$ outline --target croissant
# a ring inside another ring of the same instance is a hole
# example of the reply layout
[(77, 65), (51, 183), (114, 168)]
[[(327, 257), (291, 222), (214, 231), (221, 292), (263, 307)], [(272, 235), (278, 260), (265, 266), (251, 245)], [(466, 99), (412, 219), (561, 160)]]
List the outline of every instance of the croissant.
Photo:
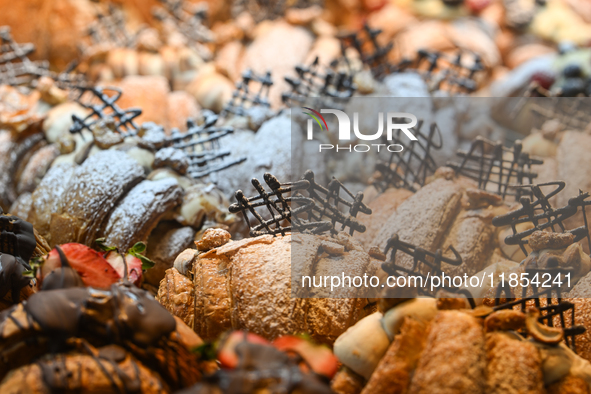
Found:
[[(297, 333), (307, 333), (320, 342), (331, 343), (344, 331), (366, 313), (367, 300), (358, 298), (293, 298), (293, 292), (299, 284), (292, 282), (291, 248), (292, 242), (300, 242), (306, 245), (307, 255), (302, 257), (301, 271), (316, 274), (340, 261), (360, 273), (378, 271), (380, 263), (361, 249), (360, 245), (344, 234), (340, 245), (333, 239), (332, 244), (337, 250), (339, 246), (345, 251), (340, 256), (322, 255), (322, 239), (314, 236), (288, 234), (281, 236), (264, 235), (232, 242), (228, 233), (222, 230), (209, 229), (197, 244), (199, 250), (187, 249), (176, 258), (173, 269), (168, 269), (158, 291), (157, 300), (172, 313), (182, 319), (203, 339), (212, 339), (229, 329), (245, 329), (271, 339), (283, 335)], [(320, 292), (312, 294), (327, 297)], [(294, 277), (299, 278), (299, 271)]]
[[(101, 119), (88, 130), (72, 136), (69, 131), (71, 116), (86, 117), (87, 110), (69, 101), (55, 107), (39, 120), (47, 120), (46, 130), (41, 130), (33, 120), (18, 129), (0, 130), (0, 206), (14, 215), (29, 221), (47, 242), (46, 252), (56, 245), (77, 242), (96, 247), (95, 240), (104, 237), (106, 245), (116, 247), (124, 253), (139, 241), (148, 242), (147, 257), (156, 262), (154, 272), (146, 276), (146, 287), (157, 286), (167, 268), (171, 267), (175, 257), (201, 235), (198, 230), (214, 226), (229, 228), (235, 223), (235, 216), (225, 212), (229, 203), (226, 197), (212, 185), (202, 184), (186, 175), (188, 158), (183, 152), (170, 147), (161, 149), (167, 137), (163, 129), (153, 124), (144, 124), (135, 137), (125, 138), (113, 131), (111, 118)], [(38, 105), (39, 95), (34, 91), (32, 100), (14, 90), (13, 96), (29, 106)], [(6, 108), (0, 108), (0, 115), (6, 112)], [(28, 117), (38, 116), (31, 112)], [(189, 136), (186, 142), (195, 136)]]

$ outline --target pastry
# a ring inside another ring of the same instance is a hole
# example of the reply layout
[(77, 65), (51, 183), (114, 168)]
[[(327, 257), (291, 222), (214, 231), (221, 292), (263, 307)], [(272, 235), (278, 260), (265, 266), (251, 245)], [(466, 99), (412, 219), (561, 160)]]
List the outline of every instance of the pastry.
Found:
[[(589, 389), (589, 374), (591, 364), (571, 351), (562, 341), (563, 329), (544, 326), (537, 319), (541, 316), (535, 308), (525, 314), (517, 310), (501, 310), (494, 312), (490, 309), (470, 310), (458, 303), (456, 310), (440, 310), (425, 314), (427, 305), (415, 302), (422, 299), (401, 302), (385, 313), (374, 314), (377, 324), (369, 323), (375, 318), (369, 317), (362, 320), (337, 339), (335, 346), (335, 354), (346, 367), (364, 375), (367, 379), (363, 392), (418, 393), (425, 392), (458, 393), (472, 392), (489, 393), (543, 393), (550, 389), (556, 392), (567, 392), (571, 389), (578, 393)], [(386, 342), (378, 342), (372, 339), (386, 334)], [(342, 385), (345, 389), (335, 391), (347, 394), (346, 388), (351, 386)], [(344, 380), (338, 372), (334, 379)], [(391, 335), (383, 330), (388, 327)], [(432, 306), (437, 303), (431, 298)]]
[[(190, 249), (180, 254), (174, 264), (160, 284), (157, 299), (172, 313), (180, 317), (203, 338), (214, 338), (227, 329), (246, 329), (267, 338), (274, 338), (281, 335), (306, 332), (319, 341), (330, 343), (364, 313), (363, 308), (368, 301), (357, 298), (325, 299), (292, 299), (291, 244), (297, 240), (294, 235), (277, 236), (265, 235), (238, 241), (229, 241), (226, 231), (210, 229), (203, 235), (209, 239), (208, 233), (213, 232), (226, 243), (206, 251), (196, 252)], [(323, 264), (318, 258), (321, 241), (312, 236), (301, 240), (302, 234), (298, 234), (299, 242), (306, 242), (311, 253), (300, 260), (309, 274)], [(354, 250), (351, 258), (359, 261), (359, 257), (352, 257), (357, 253), (364, 258), (365, 270), (373, 263), (368, 255), (363, 252)], [(349, 253), (341, 246), (345, 256)], [(180, 273), (177, 267), (186, 273)]]
[(70, 242), (80, 242), (90, 245), (97, 238), (102, 225), (107, 220), (107, 216), (120, 198), (143, 178), (144, 174), (143, 169), (130, 157), (107, 150), (98, 153), (88, 158), (82, 165), (75, 169), (69, 183), (66, 187), (58, 208), (52, 215), (50, 225), (51, 241), (53, 245)]

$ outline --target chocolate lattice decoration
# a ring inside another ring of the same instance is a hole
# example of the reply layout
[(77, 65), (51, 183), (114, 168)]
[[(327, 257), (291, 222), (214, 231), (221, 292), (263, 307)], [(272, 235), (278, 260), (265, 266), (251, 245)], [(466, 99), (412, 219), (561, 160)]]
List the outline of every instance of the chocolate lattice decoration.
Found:
[[(440, 131), (436, 123), (432, 123), (429, 129), (429, 134), (425, 135), (421, 130), (424, 122), (420, 119), (416, 126), (412, 129), (412, 133), (418, 139), (414, 141), (402, 136), (402, 130), (396, 130), (391, 141), (386, 141), (390, 144), (401, 144), (405, 149), (401, 152), (391, 152), (387, 160), (379, 161), (376, 165), (376, 170), (380, 174), (373, 183), (377, 189), (383, 191), (390, 187), (401, 188), (405, 188), (411, 191), (415, 192), (425, 184), (427, 177), (433, 174), (437, 168), (435, 161), (431, 155), (432, 149), (439, 150), (442, 146), (442, 140)], [(435, 143), (435, 138), (439, 141)]]
[[(307, 170), (302, 179), (309, 182), (309, 186), (306, 190), (307, 196), (314, 201), (314, 207), (306, 213), (308, 220), (318, 222), (322, 220), (329, 220), (332, 225), (331, 231), (334, 235), (339, 231), (344, 231), (349, 227), (349, 234), (353, 235), (355, 231), (360, 232), (365, 232), (366, 227), (355, 219), (359, 212), (369, 215), (373, 212), (368, 206), (363, 203), (363, 193), (359, 192), (354, 196), (341, 182), (334, 178), (330, 181), (327, 187), (318, 184), (315, 180), (314, 174), (311, 170)], [(340, 195), (343, 190), (345, 197), (350, 198), (348, 200)], [(348, 210), (348, 214), (343, 213), (344, 210)], [(341, 225), (337, 230), (337, 224)], [(302, 192), (298, 190), (298, 195)]]
[[(575, 325), (575, 305), (570, 302), (562, 300), (561, 290), (559, 286), (552, 286), (544, 289), (540, 292), (538, 288), (533, 286), (522, 288), (522, 298), (514, 300), (508, 282), (504, 282), (497, 287), (494, 310), (509, 309), (513, 309), (520, 306), (521, 311), (525, 313), (527, 308), (533, 306), (540, 310), (540, 315), (539, 322), (551, 327), (555, 324), (555, 317), (559, 316), (560, 325), (564, 332), (564, 339), (567, 345), (576, 353), (576, 336), (586, 333), (586, 328), (581, 325)], [(546, 273), (550, 274), (552, 278), (568, 272), (569, 268), (529, 268), (525, 271), (531, 275)], [(567, 326), (565, 314), (570, 312), (570, 317), (571, 327)], [(540, 299), (545, 295), (546, 305), (542, 306)], [(527, 290), (531, 287), (533, 294), (527, 296)], [(500, 302), (504, 294), (507, 301), (503, 303)]]
[[(294, 68), (298, 77), (291, 77), (287, 76), (283, 79), (290, 85), (290, 91), (282, 93), (282, 101), (289, 106), (302, 106), (307, 105), (315, 107), (334, 107), (336, 104), (345, 102), (352, 97), (356, 89), (353, 79), (353, 74), (342, 71), (337, 71), (327, 67), (324, 71), (320, 69), (319, 59), (317, 56), (314, 61), (308, 66), (299, 65)], [(322, 101), (322, 104), (309, 102), (314, 99)], [(327, 99), (331, 101), (329, 105)]]
[[(229, 207), (231, 213), (242, 212), (249, 227), (251, 236), (257, 236), (265, 234), (284, 234), (291, 231), (296, 231), (317, 234), (329, 231), (333, 234), (349, 229), (351, 235), (356, 231), (365, 232), (365, 226), (359, 223), (355, 218), (359, 212), (371, 215), (371, 210), (362, 202), (363, 193), (352, 194), (338, 181), (333, 179), (327, 188), (317, 184), (312, 171), (308, 170), (300, 181), (282, 184), (272, 175), (267, 172), (264, 176), (264, 180), (271, 189), (268, 193), (256, 178), (251, 181), (259, 195), (252, 197), (245, 197), (242, 191), (238, 190), (235, 194), (237, 202)], [(271, 219), (265, 219), (255, 208), (264, 207), (270, 215)], [(247, 210), (251, 213), (259, 223), (254, 225), (248, 220)], [(341, 189), (350, 197), (350, 201), (340, 195)], [(341, 207), (349, 210), (348, 215), (342, 212)], [(296, 208), (292, 208), (292, 204), (297, 204)]]
[[(530, 189), (535, 200), (532, 201), (529, 197), (524, 196), (520, 198), (521, 208), (500, 216), (493, 218), (492, 224), (498, 227), (510, 225), (513, 233), (513, 234), (505, 238), (505, 243), (509, 245), (519, 245), (524, 254), (528, 254), (527, 250), (524, 246), (529, 242), (525, 238), (530, 236), (535, 231), (549, 229), (554, 232), (569, 232), (575, 234), (575, 242), (587, 238), (588, 246), (591, 247), (591, 240), (588, 229), (585, 207), (591, 205), (591, 201), (586, 201), (590, 194), (579, 191), (579, 195), (570, 199), (565, 207), (553, 208), (549, 200), (564, 189), (566, 185), (564, 181), (556, 181), (535, 185), (527, 185), (522, 187)], [(567, 230), (563, 222), (578, 213), (579, 206), (582, 210), (585, 225), (574, 229)], [(518, 232), (516, 226), (522, 223), (531, 223), (534, 227), (524, 231)], [(546, 186), (555, 186), (554, 190), (547, 194), (544, 193), (541, 188)]]
[[(203, 125), (198, 125), (191, 120), (187, 120), (187, 131), (182, 133), (177, 129), (172, 129), (171, 136), (163, 139), (162, 143), (163, 147), (171, 147), (181, 150), (188, 156), (189, 162), (188, 174), (195, 179), (204, 177), (238, 164), (244, 162), (247, 158), (230, 158), (232, 152), (221, 148), (220, 139), (234, 132), (232, 127), (219, 127), (215, 126), (218, 119), (217, 115), (205, 111)], [(122, 92), (119, 88), (106, 88), (95, 87), (91, 88), (79, 88), (79, 94), (77, 101), (84, 107), (92, 111), (84, 119), (72, 114), (73, 124), (70, 129), (70, 133), (80, 133), (84, 130), (92, 131), (92, 127), (99, 122), (106, 120), (112, 121), (115, 131), (125, 137), (137, 136), (140, 127), (135, 120), (143, 111), (138, 108), (121, 109), (116, 103), (121, 96)], [(112, 92), (111, 96), (106, 92)]]
[(92, 132), (91, 127), (102, 120), (112, 119), (116, 131), (123, 135), (124, 137), (136, 135), (139, 126), (135, 123), (135, 119), (143, 112), (139, 108), (121, 109), (116, 103), (121, 96), (122, 92), (119, 88), (109, 87), (105, 88), (99, 87), (79, 87), (76, 101), (85, 108), (91, 111), (84, 119), (72, 114), (73, 124), (70, 128), (71, 133), (81, 133), (85, 129)]
[[(308, 189), (311, 185), (306, 179), (291, 183), (281, 184), (276, 177), (269, 173), (264, 173), (264, 180), (271, 190), (268, 193), (258, 179), (252, 178), (252, 184), (259, 194), (253, 197), (246, 197), (240, 189), (234, 194), (237, 202), (231, 205), (228, 210), (232, 213), (242, 212), (245, 219), (250, 229), (250, 236), (254, 237), (266, 234), (283, 235), (293, 230), (305, 232), (321, 233), (331, 229), (331, 222), (312, 222), (304, 220), (298, 218), (298, 214), (311, 211), (314, 206), (314, 202), (311, 198), (295, 195), (296, 191)], [(255, 209), (265, 207), (265, 211), (270, 214), (271, 219), (266, 219)], [(249, 211), (259, 224), (251, 224), (247, 211)], [(292, 208), (292, 203), (299, 206)]]
[(389, 54), (393, 47), (393, 43), (391, 42), (385, 45), (381, 45), (378, 41), (377, 37), (383, 31), (379, 29), (374, 29), (365, 24), (360, 31), (341, 35), (340, 38), (342, 45), (343, 56), (347, 57), (345, 53), (348, 48), (353, 48), (359, 53), (360, 59), (364, 65), (368, 66), (374, 77), (379, 80), (392, 73), (402, 71), (411, 63), (405, 60), (398, 64), (391, 63), (389, 59)]
[(172, 130), (172, 136), (168, 139), (167, 144), (177, 149), (183, 150), (189, 158), (190, 164), (188, 170), (188, 174), (195, 179), (204, 177), (243, 162), (247, 159), (243, 157), (237, 158), (231, 158), (231, 151), (222, 149), (220, 139), (223, 137), (233, 133), (234, 129), (230, 127), (220, 127), (214, 126), (218, 119), (217, 115), (212, 113), (204, 115), (204, 121), (202, 125), (198, 125), (190, 120), (187, 121), (187, 132), (182, 133), (175, 129)]
[(70, 73), (75, 67), (77, 63), (71, 63), (63, 73), (57, 73), (49, 71), (49, 62), (45, 61), (31, 61), (28, 56), (35, 51), (35, 46), (30, 43), (20, 44), (16, 43), (12, 37), (8, 26), (4, 26), (0, 28), (0, 84), (5, 85), (16, 86), (35, 87), (38, 79), (44, 76), (54, 79), (59, 87), (69, 87), (75, 84), (80, 84), (84, 83), (84, 78), (82, 75)]
[(222, 112), (222, 115), (233, 114), (239, 116), (245, 116), (248, 109), (257, 106), (270, 107), (269, 96), (269, 90), (273, 83), (269, 70), (265, 75), (256, 75), (251, 69), (247, 69), (242, 75), (242, 80), (236, 83), (236, 88), (229, 103), (225, 107)]
[(200, 4), (188, 4), (183, 0), (160, 0), (163, 6), (154, 8), (153, 13), (154, 17), (164, 23), (167, 23), (175, 27), (194, 47), (202, 58), (207, 60), (211, 58), (211, 53), (208, 48), (203, 45), (214, 41), (213, 33), (206, 27), (205, 23), (207, 19), (207, 7)]
[(91, 23), (87, 30), (87, 34), (90, 39), (92, 45), (101, 45), (107, 43), (117, 47), (125, 47), (130, 48), (135, 46), (136, 42), (137, 34), (133, 34), (129, 32), (126, 26), (125, 16), (122, 10), (109, 3), (106, 13), (98, 12), (96, 15), (96, 20)]
[(472, 143), (469, 151), (458, 150), (457, 155), (462, 159), (461, 163), (448, 162), (447, 165), (455, 170), (456, 174), (462, 175), (477, 181), (479, 189), (498, 194), (504, 199), (508, 196), (514, 196), (517, 201), (523, 195), (531, 195), (530, 191), (520, 186), (531, 185), (538, 174), (532, 171), (532, 165), (543, 164), (542, 160), (530, 157), (528, 153), (523, 152), (521, 143), (517, 141), (512, 148), (504, 147), (501, 142), (493, 142), (482, 137), (478, 136)]
[(589, 100), (578, 98), (552, 97), (529, 100), (532, 105), (529, 108), (532, 113), (533, 119), (537, 122), (533, 125), (540, 128), (546, 120), (556, 120), (560, 122), (565, 129), (571, 129), (584, 131), (591, 122), (591, 107)]
[(478, 89), (478, 84), (475, 79), (477, 75), (485, 69), (484, 65), (480, 56), (475, 53), (468, 53), (462, 50), (458, 50), (455, 55), (449, 55), (441, 53), (424, 50), (419, 50), (415, 65), (412, 68), (424, 77), (431, 91), (440, 90), (444, 90), (452, 93), (471, 93)]
[[(388, 261), (382, 263), (382, 269), (391, 276), (419, 276), (423, 278), (423, 283), (428, 284), (430, 276), (437, 276), (442, 274), (442, 263), (458, 266), (462, 264), (462, 259), (460, 254), (450, 245), (449, 250), (453, 253), (454, 257), (444, 257), (441, 249), (431, 252), (423, 248), (401, 240), (396, 234), (388, 240), (384, 252), (385, 257), (390, 253)], [(401, 252), (413, 258), (413, 265), (409, 268), (396, 263), (396, 258), (397, 252)], [(422, 288), (417, 286), (418, 293), (423, 295), (434, 296), (426, 287)], [(456, 289), (449, 289), (445, 287), (441, 287), (437, 290), (446, 289), (456, 293)]]

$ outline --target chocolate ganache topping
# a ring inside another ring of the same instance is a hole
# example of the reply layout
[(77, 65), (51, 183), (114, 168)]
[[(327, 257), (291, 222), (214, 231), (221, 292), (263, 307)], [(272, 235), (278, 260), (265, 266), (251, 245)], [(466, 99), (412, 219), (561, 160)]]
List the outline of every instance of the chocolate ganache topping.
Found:
[(82, 330), (89, 330), (99, 335), (110, 338), (117, 343), (122, 343), (127, 340), (141, 346), (154, 345), (158, 340), (174, 331), (176, 327), (176, 321), (149, 293), (130, 284), (114, 284), (108, 292), (91, 288), (69, 288), (43, 291), (33, 295), (23, 304), (25, 310), (35, 322), (39, 324), (44, 331), (66, 336), (75, 336)]

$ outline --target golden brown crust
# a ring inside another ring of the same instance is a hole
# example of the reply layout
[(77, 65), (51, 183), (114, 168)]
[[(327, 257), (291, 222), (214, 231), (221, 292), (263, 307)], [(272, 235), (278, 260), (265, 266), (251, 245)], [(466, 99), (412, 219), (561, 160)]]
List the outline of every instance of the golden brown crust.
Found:
[(203, 258), (197, 259), (194, 265), (195, 311), (195, 324), (194, 329), (200, 336), (207, 340), (212, 340), (217, 338), (219, 334), (232, 328), (231, 319), (231, 307), (230, 294), (227, 283), (227, 278), (230, 261), (223, 255), (218, 258)]
[[(177, 308), (181, 318), (197, 331), (203, 339), (214, 339), (227, 329), (245, 329), (270, 339), (287, 334), (308, 333), (318, 341), (330, 344), (361, 317), (368, 300), (360, 298), (320, 299), (296, 298), (292, 292), (292, 274), (297, 277), (298, 273), (314, 275), (320, 247), (326, 240), (311, 235), (299, 234), (294, 242), (300, 242), (302, 247), (295, 251), (297, 260), (301, 262), (297, 267), (292, 265), (291, 247), (292, 235), (274, 237), (269, 235), (229, 242), (219, 247), (200, 254), (193, 264), (194, 296), (183, 296), (191, 305), (175, 306), (174, 300), (181, 302), (175, 292), (181, 291), (187, 293), (185, 285), (178, 289), (173, 285), (180, 275), (178, 271), (167, 270), (166, 280), (161, 282), (158, 299), (173, 313)], [(368, 265), (369, 256), (358, 250), (351, 250), (341, 256)]]
[(365, 383), (365, 379), (348, 368), (344, 367), (338, 371), (331, 382), (331, 389), (337, 394), (359, 394), (362, 390)]
[(225, 244), (230, 241), (231, 236), (229, 232), (223, 229), (219, 228), (208, 228), (203, 234), (200, 240), (196, 241), (195, 244), (198, 250), (204, 252), (221, 246)]
[(484, 333), (480, 321), (468, 314), (458, 311), (439, 311), (432, 322), (426, 344), (411, 382), (409, 393), (414, 394), (425, 394), (436, 393), (441, 394), (484, 393), (485, 375), (486, 362)]
[(547, 387), (547, 394), (587, 394), (591, 393), (589, 386), (585, 380), (579, 377), (577, 377), (570, 375), (566, 376), (557, 382), (552, 384)]
[(396, 210), (400, 204), (414, 194), (406, 189), (389, 188), (378, 196), (367, 205), (372, 209), (372, 213), (370, 217), (361, 214), (359, 219), (366, 227), (366, 231), (355, 235), (355, 238), (367, 249), (375, 244), (376, 236), (380, 230), (387, 222), (390, 217)]
[(194, 313), (195, 293), (192, 281), (188, 278), (178, 272), (174, 267), (166, 271), (165, 276), (160, 283), (156, 300), (162, 305), (172, 314), (178, 317), (186, 323), (189, 327), (194, 328)]
[(407, 317), (405, 318), (399, 334), (395, 336), (394, 340), (381, 360), (361, 394), (383, 393), (398, 394), (403, 394), (407, 392), (412, 374), (417, 365), (421, 354), (424, 348), (428, 332), (427, 326), (423, 323)]
[(509, 334), (501, 332), (495, 332), (486, 334), (487, 369), (486, 394), (544, 394), (542, 363), (540, 355), (535, 345), (526, 341), (517, 339)]
[(494, 312), (488, 316), (486, 318), (484, 322), (485, 329), (487, 332), (512, 330), (517, 331), (521, 329), (525, 326), (525, 314), (521, 311), (510, 309), (505, 309)]
[[(573, 303), (576, 311), (574, 325), (582, 325), (588, 329), (582, 334), (577, 336), (576, 341), (576, 349), (579, 356), (591, 362), (591, 299), (587, 298), (566, 298), (562, 300)], [(573, 324), (571, 320), (571, 313), (565, 313), (565, 321), (566, 327), (570, 327)], [(555, 324), (560, 327), (560, 322), (556, 317)], [(579, 295), (576, 297), (584, 297), (584, 295)]]
[(129, 392), (134, 389), (145, 394), (170, 392), (165, 383), (158, 376), (128, 354), (123, 359), (115, 361), (87, 355), (57, 355), (49, 359), (43, 359), (37, 363), (24, 366), (10, 372), (0, 385), (0, 392), (7, 394), (27, 393), (34, 394), (45, 394), (51, 392), (81, 392), (104, 393), (114, 391), (114, 385), (119, 392)]
[[(425, 186), (398, 206), (396, 212), (391, 215), (375, 237), (375, 244), (381, 248), (385, 248), (386, 242), (396, 233), (402, 241), (409, 242), (426, 249), (431, 250), (439, 245), (444, 237), (446, 231), (453, 221), (460, 207), (460, 203), (463, 187), (460, 183), (443, 179), (438, 179)], [(400, 252), (396, 258), (397, 264), (408, 268), (412, 267), (413, 258)]]

